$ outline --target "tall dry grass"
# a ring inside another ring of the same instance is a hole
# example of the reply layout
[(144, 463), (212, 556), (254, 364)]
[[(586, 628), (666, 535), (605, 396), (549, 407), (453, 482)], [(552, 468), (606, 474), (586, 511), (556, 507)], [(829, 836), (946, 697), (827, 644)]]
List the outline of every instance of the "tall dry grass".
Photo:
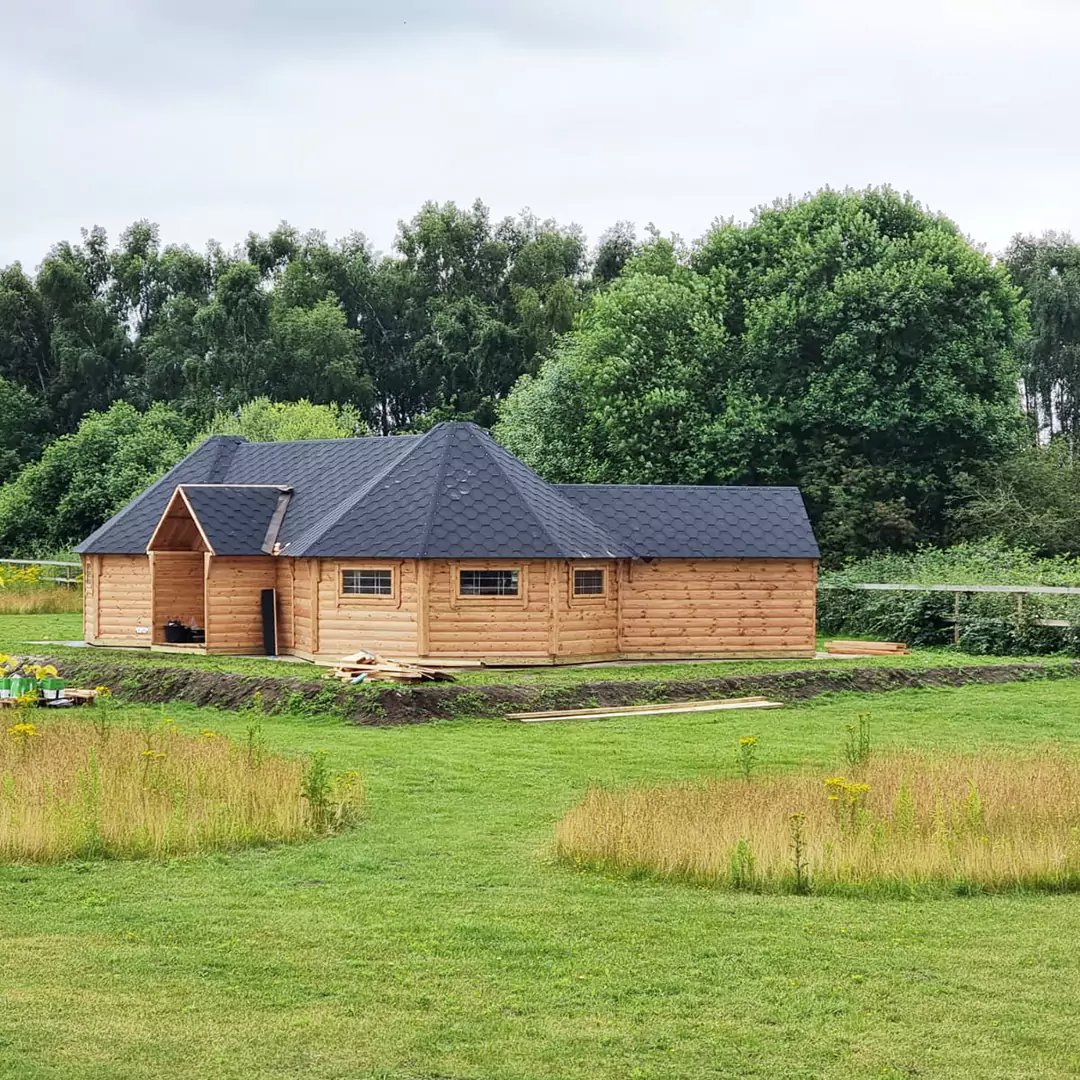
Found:
[(93, 723), (64, 715), (41, 718), (42, 709), (11, 710), (3, 713), (0, 729), (0, 861), (54, 862), (71, 858), (123, 858), (156, 857), (303, 840), (333, 831), (357, 819), (363, 807), (363, 788), (358, 774), (332, 777), (318, 758), (307, 764), (266, 752), (254, 728), (246, 743), (236, 743), (209, 730), (196, 737), (181, 732), (169, 721), (138, 728), (111, 722), (109, 709), (101, 708)]
[(57, 576), (58, 567), (49, 567), (38, 564), (22, 564), (6, 563), (0, 560), (0, 614), (57, 614), (80, 613), (82, 609), (82, 597), (81, 578), (75, 578), (72, 584), (60, 584), (47, 579)]
[(82, 589), (70, 586), (56, 585), (40, 585), (35, 587), (22, 589), (0, 588), (0, 615), (56, 614), (74, 614), (81, 613), (83, 609)]
[(700, 882), (728, 888), (767, 891), (996, 891), (1020, 889), (1080, 890), (1080, 759), (1047, 747), (1031, 754), (997, 752), (941, 755), (911, 752), (875, 757), (844, 778), (806, 772), (751, 780), (717, 779), (699, 784), (643, 786), (618, 791), (595, 787), (557, 824), (555, 842), (559, 856), (575, 865)]

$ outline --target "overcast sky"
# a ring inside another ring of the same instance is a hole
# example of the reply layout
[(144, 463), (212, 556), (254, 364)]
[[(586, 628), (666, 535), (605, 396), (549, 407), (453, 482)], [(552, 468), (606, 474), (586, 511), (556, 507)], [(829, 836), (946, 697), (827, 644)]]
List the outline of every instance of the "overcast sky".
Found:
[(424, 200), (486, 201), (497, 217), (529, 207), (541, 216), (582, 225), (591, 239), (620, 218), (694, 239), (718, 216), (745, 219), (757, 204), (819, 188), (889, 183), (953, 218), (976, 241), (997, 252), (1016, 231), (1070, 230), (1080, 236), (1080, 146), (1076, 126), (1080, 70), (1080, 0), (325, 0), (0, 0), (0, 114), (5, 160), (0, 171), (0, 265), (18, 259), (31, 269), (59, 239), (78, 239), (80, 226), (104, 225), (112, 237), (138, 217), (160, 222), (163, 240), (202, 247), (210, 236), (228, 245), (283, 220), (335, 236), (360, 229), (382, 250), (391, 247), (398, 218), (412, 216)]

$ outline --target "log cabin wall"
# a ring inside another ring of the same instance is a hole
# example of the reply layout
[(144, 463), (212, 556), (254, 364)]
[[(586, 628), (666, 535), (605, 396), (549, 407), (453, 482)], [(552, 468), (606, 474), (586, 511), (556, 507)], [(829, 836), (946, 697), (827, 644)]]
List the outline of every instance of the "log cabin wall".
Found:
[(158, 551), (150, 554), (152, 607), (152, 643), (165, 643), (164, 626), (170, 619), (178, 619), (186, 624), (205, 627), (206, 621), (204, 555), (201, 551)]
[[(296, 579), (318, 581), (314, 599), (314, 641), (307, 646), (316, 655), (338, 658), (364, 649), (392, 657), (416, 657), (418, 649), (417, 630), (418, 576), (417, 559), (297, 559)], [(378, 570), (391, 572), (391, 595), (348, 595), (343, 588), (342, 572), (346, 570)], [(298, 640), (302, 638), (298, 614)]]
[[(551, 651), (556, 660), (591, 657), (596, 659), (613, 658), (618, 655), (619, 598), (618, 563), (611, 561), (555, 561), (549, 564), (552, 577), (552, 634)], [(578, 595), (575, 586), (575, 571), (601, 571), (602, 594)]]
[(313, 652), (312, 643), (313, 613), (312, 600), (312, 567), (317, 560), (299, 559), (282, 559), (281, 563), (288, 563), (292, 568), (293, 651), (301, 655), (309, 655)]
[[(516, 560), (428, 560), (425, 570), (427, 580), (426, 633), (426, 656), (545, 661), (552, 657), (552, 590), (560, 587), (554, 560), (520, 559)], [(515, 596), (459, 596), (459, 571), (470, 569), (509, 569), (519, 571), (519, 594)]]
[(261, 605), (261, 589), (276, 587), (277, 561), (273, 556), (209, 557), (206, 581), (206, 643), (208, 652), (259, 654), (263, 652)]
[(150, 647), (151, 642), (152, 613), (149, 557), (145, 555), (105, 555), (83, 556), (84, 586), (84, 632), (87, 640), (94, 644)]
[(620, 653), (629, 658), (759, 655), (776, 656), (809, 656), (815, 651), (817, 563), (810, 559), (724, 559), (702, 560), (665, 559), (647, 563), (635, 561), (624, 565), (619, 586), (620, 606)]
[(276, 560), (275, 587), (277, 591), (277, 632), (279, 653), (291, 653), (295, 645), (295, 575), (297, 560), (285, 558)]

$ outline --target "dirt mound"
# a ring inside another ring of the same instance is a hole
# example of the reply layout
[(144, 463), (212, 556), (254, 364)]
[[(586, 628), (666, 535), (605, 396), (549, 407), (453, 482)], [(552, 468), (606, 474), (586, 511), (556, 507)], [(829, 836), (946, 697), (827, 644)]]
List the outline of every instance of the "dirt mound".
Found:
[(478, 686), (435, 684), (416, 686), (352, 686), (287, 677), (260, 677), (196, 668), (116, 661), (92, 653), (74, 658), (26, 658), (36, 663), (53, 663), (70, 681), (86, 685), (107, 685), (120, 700), (153, 703), (179, 702), (230, 709), (256, 708), (264, 711), (336, 716), (357, 724), (408, 724), (458, 716), (498, 717), (512, 711), (640, 704), (761, 694), (789, 703), (837, 691), (881, 692), (920, 687), (955, 687), (972, 683), (991, 684), (1080, 676), (1080, 661), (1051, 665), (1017, 663), (924, 669), (859, 668), (823, 669), (711, 678), (670, 680), (602, 680), (562, 687), (504, 684)]

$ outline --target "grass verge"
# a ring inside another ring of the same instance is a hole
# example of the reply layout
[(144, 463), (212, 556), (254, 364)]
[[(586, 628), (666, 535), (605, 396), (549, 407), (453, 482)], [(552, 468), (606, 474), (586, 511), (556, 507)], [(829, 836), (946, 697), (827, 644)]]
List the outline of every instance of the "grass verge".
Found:
[[(262, 721), (269, 750), (293, 757), (324, 749), (331, 770), (361, 770), (369, 794), (365, 826), (323, 842), (167, 860), (0, 867), (0, 1076), (22, 1080), (144, 1080), (150, 1078), (365, 1080), (579, 1080), (742, 1077), (1014, 1080), (1076, 1076), (1080, 1022), (1080, 902), (1069, 895), (1006, 895), (922, 900), (749, 894), (573, 872), (550, 857), (551, 828), (589, 789), (739, 776), (733, 750), (746, 718), (722, 713), (534, 726), (472, 720), (399, 728), (364, 728), (281, 715)], [(764, 773), (832, 769), (843, 757), (847, 726), (870, 709), (879, 752), (910, 745), (946, 752), (1026, 749), (1050, 741), (1080, 748), (1080, 681), (1063, 681), (829, 697), (759, 716), (759, 770)], [(248, 717), (179, 705), (167, 712), (189, 734), (208, 726), (243, 741)], [(133, 705), (121, 714), (136, 725), (161, 711)]]

